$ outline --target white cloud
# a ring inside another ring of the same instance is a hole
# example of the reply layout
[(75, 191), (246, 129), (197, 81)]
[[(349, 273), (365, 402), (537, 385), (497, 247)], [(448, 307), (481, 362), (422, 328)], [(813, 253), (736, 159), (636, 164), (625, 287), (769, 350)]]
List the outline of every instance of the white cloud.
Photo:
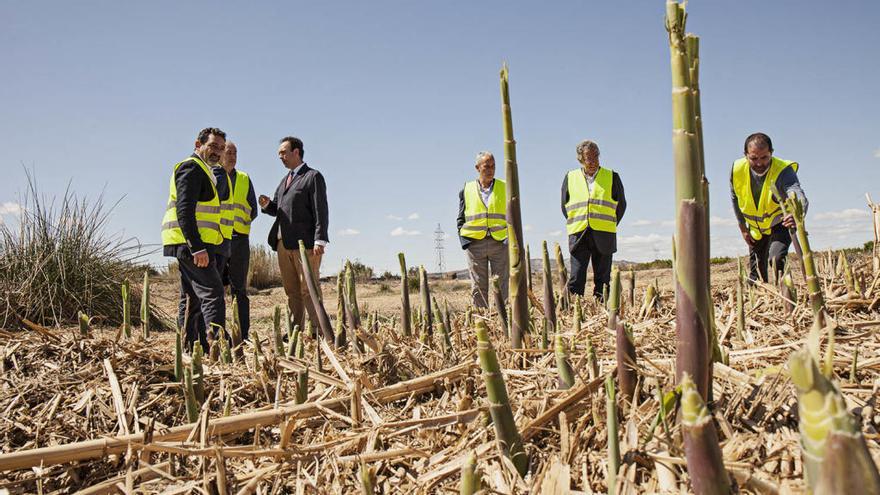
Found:
[(390, 220), (399, 221), (403, 219), (402, 217), (393, 214), (390, 214), (386, 215), (386, 218)]
[(623, 236), (619, 237), (618, 242), (623, 245), (632, 247), (635, 246), (648, 246), (663, 242), (670, 243), (671, 241), (669, 236), (661, 235), (653, 233), (648, 235), (641, 235)]
[(728, 217), (710, 216), (710, 226), (733, 226), (737, 224), (737, 223), (734, 217)]
[(419, 214), (416, 212), (414, 212), (407, 216), (407, 219), (410, 220), (416, 220), (420, 218)]
[(655, 223), (651, 221), (646, 219), (638, 219), (629, 226), (636, 227), (649, 226)]
[(17, 215), (21, 213), (22, 209), (21, 205), (17, 203), (13, 202), (4, 202), (0, 207), (0, 215)]
[(533, 226), (529, 224), (527, 224), (523, 226), (524, 231), (527, 232), (531, 231), (533, 230)]
[(664, 220), (666, 221), (662, 221), (660, 225), (664, 227), (674, 227), (675, 225), (675, 221), (673, 220)]
[(560, 230), (555, 230), (547, 233), (548, 237), (557, 237), (562, 236), (563, 232)]
[(866, 209), (849, 208), (843, 210), (819, 213), (814, 216), (814, 220), (852, 220), (866, 218), (870, 217), (870, 212)]
[(398, 226), (397, 228), (393, 229), (390, 233), (390, 235), (395, 237), (400, 236), (416, 236), (421, 235), (421, 232), (417, 230), (406, 230), (402, 227)]
[(350, 228), (346, 228), (339, 231), (338, 230), (338, 235), (343, 236), (354, 236), (360, 234), (360, 231), (356, 229)]

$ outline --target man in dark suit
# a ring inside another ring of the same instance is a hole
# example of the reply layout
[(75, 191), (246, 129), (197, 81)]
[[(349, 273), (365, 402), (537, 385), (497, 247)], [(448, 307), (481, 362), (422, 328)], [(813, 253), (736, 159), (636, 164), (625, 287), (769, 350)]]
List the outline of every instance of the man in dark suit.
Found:
[(276, 218), (269, 232), (268, 242), (272, 249), (277, 251), (280, 271), (293, 323), (304, 327), (304, 310), (308, 312), (313, 328), (317, 328), (317, 319), (314, 307), (311, 302), (305, 279), (306, 274), (299, 254), (299, 240), (303, 241), (310, 262), (317, 276), (325, 247), (328, 243), (328, 207), (325, 181), (321, 173), (309, 167), (303, 160), (304, 152), (303, 143), (299, 138), (287, 136), (280, 141), (278, 156), (288, 171), (282, 179), (272, 200), (263, 194), (258, 199), (263, 212)]
[(561, 193), (561, 204), (568, 234), (571, 270), (568, 288), (570, 293), (583, 295), (586, 283), (588, 263), (593, 262), (594, 284), (593, 293), (597, 299), (604, 301), (604, 293), (609, 284), (613, 253), (616, 252), (616, 229), (626, 210), (626, 201), (622, 182), (618, 174), (612, 170), (599, 165), (599, 146), (593, 141), (585, 140), (578, 144), (575, 152), (582, 166), (568, 172), (563, 181)]
[(212, 325), (225, 326), (225, 305), (222, 282), (217, 267), (217, 250), (223, 240), (220, 228), (221, 205), (215, 179), (210, 167), (219, 162), (221, 155), (224, 151), (226, 134), (218, 128), (205, 128), (199, 134), (195, 142), (195, 151), (191, 156), (175, 165), (171, 177), (168, 200), (162, 226), (163, 255), (176, 258), (179, 267), (182, 299), (178, 322), (179, 327), (185, 327), (185, 345), (189, 351), (197, 340), (206, 352), (209, 347), (204, 329)]

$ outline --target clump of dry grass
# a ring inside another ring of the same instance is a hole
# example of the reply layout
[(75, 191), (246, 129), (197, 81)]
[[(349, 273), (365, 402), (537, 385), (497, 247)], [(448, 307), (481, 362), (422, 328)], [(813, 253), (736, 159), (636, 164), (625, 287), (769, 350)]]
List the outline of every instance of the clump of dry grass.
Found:
[[(124, 279), (139, 280), (143, 269), (135, 264), (144, 254), (137, 239), (107, 233), (106, 228), (109, 216), (116, 204), (107, 208), (101, 195), (93, 200), (78, 197), (68, 188), (59, 202), (40, 195), (35, 179), (28, 172), (28, 187), (21, 200), (22, 210), (17, 222), (0, 224), (0, 327), (16, 326), (24, 319), (46, 325), (74, 324), (80, 311), (116, 326), (122, 322), (122, 299), (120, 287)], [(139, 304), (139, 294), (135, 294), (133, 304)]]
[(251, 246), (250, 251), (250, 259), (248, 279), (249, 279), (249, 286), (259, 290), (282, 286), (282, 281), (278, 265), (276, 253), (262, 246), (256, 247)]

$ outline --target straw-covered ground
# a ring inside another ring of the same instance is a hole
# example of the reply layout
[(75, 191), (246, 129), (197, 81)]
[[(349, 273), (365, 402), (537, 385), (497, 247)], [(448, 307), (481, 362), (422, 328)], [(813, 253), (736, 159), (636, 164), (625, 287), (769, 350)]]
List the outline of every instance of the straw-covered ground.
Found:
[[(174, 378), (174, 334), (154, 333), (147, 339), (124, 339), (117, 328), (93, 328), (91, 337), (81, 338), (79, 328), (0, 331), (0, 492), (21, 493), (188, 493), (347, 493), (364, 491), (367, 483), (379, 493), (458, 493), (464, 459), (475, 453), (485, 493), (586, 493), (607, 491), (608, 443), (605, 377), (616, 372), (615, 334), (607, 329), (607, 311), (590, 300), (583, 303), (583, 322), (576, 324), (573, 310), (559, 311), (559, 327), (571, 349), (569, 359), (577, 378), (572, 388), (560, 390), (555, 353), (541, 348), (541, 276), (535, 275), (532, 308), (536, 330), (527, 337), (525, 349), (511, 349), (496, 313), (486, 318), (501, 366), (515, 419), (528, 455), (528, 475), (520, 479), (512, 462), (500, 454), (478, 362), (474, 331), (464, 322), (469, 290), (466, 281), (431, 280), (431, 292), (442, 308), (448, 300), (452, 349), (446, 350), (438, 330), (424, 343), (402, 334), (399, 281), (358, 284), (363, 350), (329, 346), (306, 336), (304, 360), (277, 353), (273, 335), (273, 308), (284, 301), (281, 289), (264, 290), (253, 296), (252, 335), (259, 334), (260, 353), (248, 342), (233, 365), (207, 360), (204, 366), (205, 403), (196, 423), (188, 423), (183, 388)], [(799, 302), (790, 316), (773, 285), (761, 285), (745, 295), (745, 332), (738, 336), (735, 309), (736, 263), (713, 266), (714, 316), (727, 363), (714, 363), (713, 412), (727, 469), (743, 493), (797, 493), (804, 490), (804, 470), (799, 442), (796, 392), (785, 371), (789, 354), (803, 346), (812, 320), (800, 269), (793, 270)], [(639, 377), (635, 405), (617, 397), (621, 462), (617, 477), (618, 493), (688, 492), (690, 488), (675, 411), (660, 416), (660, 397), (671, 391), (676, 343), (671, 271), (637, 271), (633, 303), (629, 299), (629, 272), (623, 272), (623, 318), (632, 325)], [(836, 325), (833, 367), (851, 412), (859, 419), (875, 462), (880, 460), (875, 403), (880, 382), (880, 293), (868, 258), (849, 259), (856, 272), (863, 274), (862, 294), (847, 293), (844, 277), (836, 274), (836, 257), (821, 255), (819, 264), (828, 305)], [(176, 309), (176, 281), (155, 280), (151, 300), (166, 314)], [(337, 296), (335, 282), (322, 285), (326, 310), (335, 321)], [(295, 404), (298, 373), (308, 368), (308, 400)], [(641, 308), (646, 287), (656, 282), (661, 292), (657, 307)], [(378, 324), (368, 329), (368, 314), (378, 311)], [(419, 311), (419, 292), (411, 293), (413, 311)]]

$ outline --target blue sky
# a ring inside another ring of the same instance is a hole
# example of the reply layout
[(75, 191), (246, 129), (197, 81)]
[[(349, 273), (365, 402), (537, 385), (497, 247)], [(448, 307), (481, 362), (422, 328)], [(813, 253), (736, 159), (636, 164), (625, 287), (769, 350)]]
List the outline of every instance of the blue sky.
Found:
[[(0, 0), (0, 109), (0, 162), (6, 179), (0, 183), (0, 214), (7, 222), (15, 216), (18, 195), (26, 185), (24, 167), (33, 169), (44, 194), (61, 194), (69, 182), (77, 192), (93, 198), (103, 190), (110, 201), (122, 197), (109, 229), (138, 237), (144, 244), (157, 244), (171, 166), (190, 153), (199, 128), (221, 126), (239, 146), (239, 167), (251, 174), (259, 192), (271, 194), (284, 172), (275, 154), (279, 138), (293, 133), (305, 141), (306, 161), (325, 175), (329, 189), (331, 241), (322, 272), (333, 273), (344, 258), (358, 259), (378, 269), (397, 271), (396, 252), (406, 252), (409, 263), (434, 267), (433, 233), (439, 222), (446, 233), (447, 268), (466, 266), (454, 232), (458, 189), (474, 176), (473, 159), (478, 150), (491, 150), (503, 164), (498, 69), (508, 60), (527, 242), (536, 254), (542, 240), (565, 243), (558, 193), (564, 172), (576, 166), (574, 146), (585, 137), (599, 142), (603, 164), (621, 173), (630, 207), (620, 227), (618, 259), (645, 260), (669, 256), (673, 205), (669, 60), (662, 0), (619, 2), (497, 2), (493, 1), (255, 2), (19, 2)], [(800, 180), (812, 204), (808, 222), (814, 248), (852, 246), (872, 239), (864, 192), (880, 201), (880, 30), (880, 1), (691, 1), (688, 30), (701, 36), (701, 80), (707, 171), (711, 184), (714, 256), (746, 253), (733, 220), (727, 184), (730, 164), (740, 156), (745, 135), (760, 130), (772, 135), (778, 156), (801, 162)], [(255, 222), (251, 243), (264, 244), (271, 220), (264, 216)], [(149, 261), (165, 264), (158, 253)]]

